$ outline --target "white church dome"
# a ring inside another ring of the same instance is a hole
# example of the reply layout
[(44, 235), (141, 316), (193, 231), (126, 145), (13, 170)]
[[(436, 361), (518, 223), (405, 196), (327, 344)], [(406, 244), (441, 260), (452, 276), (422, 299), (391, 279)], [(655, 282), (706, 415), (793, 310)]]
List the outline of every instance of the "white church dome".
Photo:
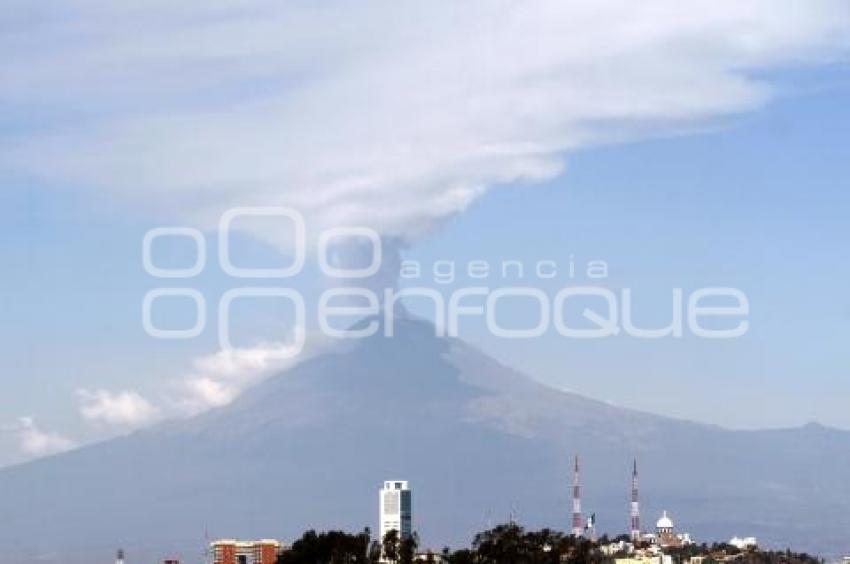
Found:
[(669, 517), (665, 509), (661, 518), (657, 520), (656, 527), (658, 529), (674, 529), (674, 523)]

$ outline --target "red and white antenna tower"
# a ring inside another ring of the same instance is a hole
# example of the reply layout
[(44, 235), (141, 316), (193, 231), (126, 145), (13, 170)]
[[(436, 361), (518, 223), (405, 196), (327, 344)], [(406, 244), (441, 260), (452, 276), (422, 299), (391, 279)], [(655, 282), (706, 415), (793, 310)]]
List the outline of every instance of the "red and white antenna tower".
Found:
[(582, 536), (584, 531), (584, 523), (581, 510), (580, 481), (579, 460), (578, 455), (575, 455), (572, 493), (573, 501), (572, 526), (572, 534), (577, 537)]
[(640, 539), (640, 518), (639, 507), (638, 484), (638, 476), (636, 460), (635, 458), (634, 463), (632, 477), (631, 499), (630, 510), (630, 534), (633, 541), (636, 541)]

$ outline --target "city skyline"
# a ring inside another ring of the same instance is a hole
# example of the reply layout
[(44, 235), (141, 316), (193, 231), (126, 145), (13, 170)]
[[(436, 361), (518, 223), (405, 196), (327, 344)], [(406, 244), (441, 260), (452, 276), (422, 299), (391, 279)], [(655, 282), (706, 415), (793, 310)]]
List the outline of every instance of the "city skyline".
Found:
[[(629, 527), (626, 531), (600, 531), (600, 536), (608, 539), (629, 538), (635, 545), (641, 543), (661, 550), (699, 544), (706, 541), (692, 539), (688, 533), (677, 533), (674, 522), (666, 509), (662, 511), (652, 531), (642, 531), (639, 526), (636, 497), (637, 459), (633, 459), (631, 501), (628, 505)], [(385, 480), (380, 490), (377, 516), (378, 536), (373, 540), (380, 543), (392, 533), (399, 533), (399, 539), (408, 539), (417, 534), (412, 517), (412, 491), (407, 480)], [(210, 541), (207, 550), (207, 558), (211, 564), (275, 564), (279, 552), (291, 549), (291, 542), (277, 539), (245, 540), (224, 538)], [(597, 533), (589, 518), (584, 520), (580, 504), (575, 503), (581, 495), (578, 489), (579, 457), (574, 455), (574, 477), (571, 487), (573, 499), (570, 527), (562, 527), (573, 536), (597, 541)], [(740, 549), (758, 548), (757, 538), (750, 536), (741, 538), (735, 535), (728, 543)], [(451, 548), (448, 544), (441, 543), (439, 548), (419, 545), (417, 555), (438, 555), (444, 551), (442, 547)], [(116, 564), (125, 564), (124, 549), (117, 550)], [(503, 523), (516, 524), (515, 517), (512, 513)], [(165, 563), (179, 563), (180, 559), (166, 559)], [(382, 561), (389, 562), (386, 557), (382, 555)]]

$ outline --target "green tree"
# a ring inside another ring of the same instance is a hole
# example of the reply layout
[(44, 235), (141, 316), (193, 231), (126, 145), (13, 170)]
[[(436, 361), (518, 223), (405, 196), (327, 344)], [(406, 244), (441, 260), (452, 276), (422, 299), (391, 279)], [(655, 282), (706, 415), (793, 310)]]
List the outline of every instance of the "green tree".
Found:
[(281, 553), (278, 558), (278, 564), (368, 564), (368, 549), (370, 541), (370, 532), (367, 528), (363, 530), (360, 534), (351, 534), (341, 531), (330, 531), (319, 533), (313, 530), (309, 530), (293, 543), (291, 548)]
[(419, 542), (417, 533), (412, 533), (414, 534), (402, 538), (399, 542), (398, 556), (399, 564), (413, 564), (418, 546)]
[(394, 562), (398, 561), (400, 554), (400, 540), (399, 531), (392, 529), (387, 532), (382, 540), (382, 549), (383, 557), (388, 560)]
[(466, 549), (462, 549), (445, 555), (448, 564), (475, 564), (475, 556), (472, 550)]

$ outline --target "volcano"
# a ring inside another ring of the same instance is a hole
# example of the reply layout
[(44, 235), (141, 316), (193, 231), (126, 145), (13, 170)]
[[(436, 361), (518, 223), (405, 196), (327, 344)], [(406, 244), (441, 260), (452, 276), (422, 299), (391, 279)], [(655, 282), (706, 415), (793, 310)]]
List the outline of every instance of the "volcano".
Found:
[(570, 530), (572, 455), (581, 455), (584, 511), (596, 513), (598, 531), (619, 534), (627, 531), (632, 460), (639, 461), (642, 525), (650, 531), (664, 508), (679, 528), (699, 540), (725, 540), (734, 535), (756, 535), (763, 544), (834, 555), (850, 549), (850, 433), (817, 425), (770, 431), (740, 431), (642, 413), (547, 387), (493, 360), (461, 340), (435, 336), (434, 326), (420, 319), (397, 319), (394, 337), (372, 336), (304, 362), (257, 385), (231, 404), (188, 419), (168, 421), (123, 437), (0, 471), (0, 562), (88, 563), (109, 561), (116, 547), (126, 548), (129, 562), (152, 561), (176, 554), (185, 562), (200, 561), (206, 537), (292, 538), (308, 528), (377, 529), (378, 489), (385, 479), (409, 479), (413, 493), (413, 521), (425, 547), (467, 544), (475, 532), (512, 516), (527, 526)]

